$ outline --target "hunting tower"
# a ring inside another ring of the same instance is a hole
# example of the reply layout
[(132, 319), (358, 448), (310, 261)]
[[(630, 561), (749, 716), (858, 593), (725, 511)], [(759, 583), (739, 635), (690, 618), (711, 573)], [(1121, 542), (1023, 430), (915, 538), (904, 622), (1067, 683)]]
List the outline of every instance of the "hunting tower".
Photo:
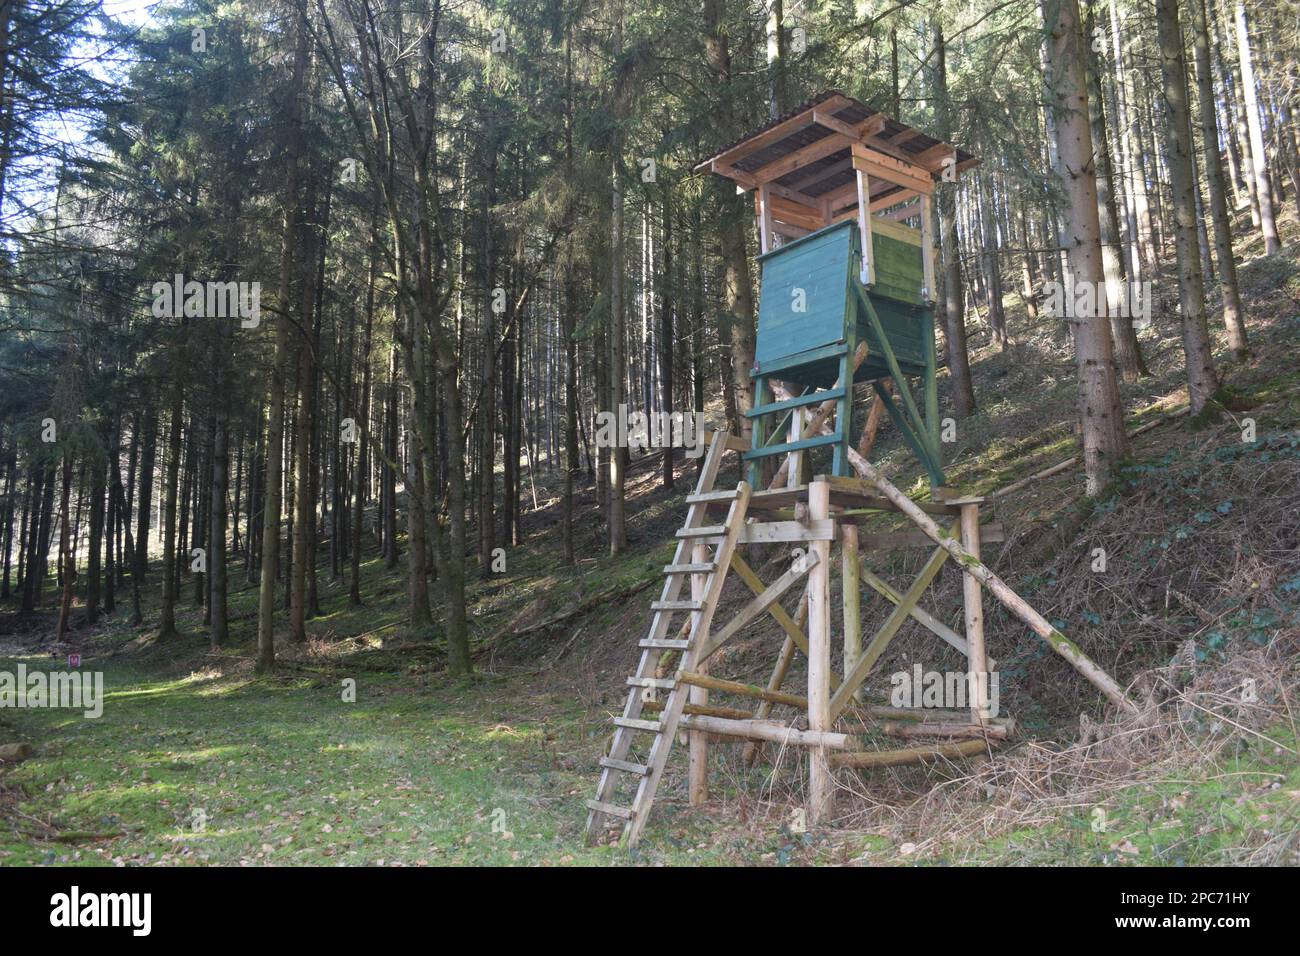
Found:
[[(716, 153), (696, 168), (734, 181), (739, 192), (753, 192), (761, 275), (751, 440), (714, 432), (657, 602), (611, 741), (587, 820), (588, 840), (597, 841), (613, 829), (630, 845), (639, 840), (675, 737), (684, 731), (689, 743), (688, 794), (692, 805), (706, 800), (709, 745), (740, 741), (751, 761), (765, 744), (808, 748), (807, 821), (817, 825), (831, 813), (834, 767), (861, 768), (980, 754), (1012, 732), (1013, 724), (988, 710), (982, 589), (987, 589), (1120, 708), (1134, 706), (1112, 679), (980, 561), (981, 544), (1003, 540), (997, 525), (980, 525), (980, 498), (957, 496), (945, 483), (940, 452), (934, 325), (935, 274), (931, 206), (933, 192), (977, 160), (836, 91), (828, 91)], [(901, 626), (911, 619), (961, 654), (972, 695), (966, 711), (903, 711), (866, 701), (861, 687)], [(784, 635), (766, 687), (720, 678), (709, 670), (726, 644), (746, 627), (770, 616)], [(930, 477), (930, 500), (912, 501), (868, 461), (878, 422), (887, 414)], [(951, 556), (963, 574), (962, 633), (922, 605), (921, 598)], [(872, 571), (867, 558), (914, 546), (933, 549), (911, 586), (899, 591)], [(780, 575), (766, 584), (741, 554), (743, 544), (797, 545), (788, 557), (775, 560)], [(753, 596), (718, 630), (712, 624), (729, 571), (741, 579)], [(863, 585), (893, 606), (874, 634), (863, 642), (860, 611)], [(713, 487), (725, 455), (739, 453), (748, 476), (732, 490)], [(874, 396), (859, 441), (854, 428), (854, 385), (869, 382)], [(913, 531), (883, 533), (858, 527), (890, 512), (910, 520)], [(797, 652), (806, 658), (806, 695), (781, 690)], [(838, 622), (833, 619), (830, 590), (833, 545), (838, 544), (842, 599)], [(810, 458), (818, 448), (829, 448), (829, 470), (814, 476)], [(749, 710), (710, 701), (710, 692), (752, 701)], [(908, 748), (881, 749), (880, 736), (913, 738)], [(800, 581), (805, 585), (793, 614), (781, 602)], [(836, 722), (852, 716), (866, 733), (845, 733)]]

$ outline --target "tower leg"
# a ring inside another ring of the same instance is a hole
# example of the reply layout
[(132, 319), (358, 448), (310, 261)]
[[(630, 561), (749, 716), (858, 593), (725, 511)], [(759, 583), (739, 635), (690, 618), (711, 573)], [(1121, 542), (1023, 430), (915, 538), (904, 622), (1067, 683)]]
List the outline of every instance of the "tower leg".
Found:
[[(755, 397), (754, 402), (755, 406), (765, 405), (772, 401), (771, 389), (767, 377), (761, 375), (754, 378)], [(766, 428), (762, 415), (753, 419), (751, 425), (751, 449), (756, 451), (764, 446), (766, 437)], [(748, 481), (751, 487), (757, 489), (765, 487), (762, 481), (762, 459), (757, 458), (751, 460), (748, 471)]]
[[(815, 541), (811, 545), (819, 560), (809, 573), (809, 601), (808, 720), (811, 731), (830, 731), (830, 654), (831, 632), (830, 597), (830, 541)], [(833, 784), (827, 748), (814, 746), (810, 751), (807, 821), (810, 826), (820, 825), (832, 812)], [(824, 480), (816, 480), (809, 485), (809, 510), (812, 521), (828, 519), (830, 515), (829, 483)]]
[[(967, 571), (963, 576), (963, 591), (966, 637), (968, 653), (968, 697), (972, 712), (972, 722), (979, 723), (990, 718), (987, 695), (989, 676), (984, 636), (982, 606), (982, 589), (979, 581)], [(960, 506), (960, 525), (962, 545), (977, 560), (980, 555), (979, 506), (976, 502)]]

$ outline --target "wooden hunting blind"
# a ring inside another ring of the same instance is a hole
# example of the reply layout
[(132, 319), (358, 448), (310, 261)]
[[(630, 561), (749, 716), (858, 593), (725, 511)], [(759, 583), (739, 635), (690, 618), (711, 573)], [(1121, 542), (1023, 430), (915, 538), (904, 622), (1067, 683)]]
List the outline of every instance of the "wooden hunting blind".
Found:
[[(688, 793), (692, 805), (706, 800), (709, 743), (743, 741), (750, 761), (764, 744), (809, 748), (807, 819), (812, 825), (828, 818), (834, 788), (832, 767), (859, 768), (959, 757), (984, 752), (1014, 727), (988, 710), (981, 588), (986, 588), (1119, 707), (1134, 707), (1112, 679), (980, 561), (981, 544), (1003, 540), (998, 526), (980, 524), (980, 498), (958, 496), (945, 486), (941, 462), (934, 329), (935, 274), (930, 202), (937, 183), (949, 182), (977, 160), (840, 93), (830, 90), (718, 152), (696, 168), (725, 176), (754, 196), (761, 278), (750, 439), (713, 432), (665, 580), (639, 659), (601, 769), (595, 800), (588, 800), (587, 839), (598, 842), (612, 823), (629, 845), (639, 840), (676, 734), (684, 731), (689, 741)], [(973, 691), (968, 711), (904, 712), (864, 701), (862, 685), (900, 628), (910, 619), (962, 654)], [(742, 629), (770, 616), (785, 635), (764, 688), (710, 674), (710, 661)], [(865, 459), (882, 413), (887, 413), (930, 476), (931, 501), (912, 501)], [(962, 566), (964, 635), (922, 605), (921, 599), (950, 556)], [(934, 549), (907, 590), (897, 590), (867, 566), (871, 555), (917, 546)], [(741, 556), (744, 544), (797, 544), (779, 577), (766, 584)], [(879, 733), (929, 742), (897, 750), (872, 749), (860, 735), (838, 731), (836, 721), (851, 715)], [(831, 547), (840, 545), (842, 666), (832, 662)], [(754, 595), (723, 627), (712, 626), (729, 571)], [(861, 639), (862, 584), (893, 606), (873, 636)], [(747, 462), (747, 479), (732, 490), (714, 488), (724, 456), (731, 451)], [(861, 443), (854, 442), (854, 384), (871, 383), (874, 396)], [(807, 658), (807, 695), (780, 689), (798, 652)], [(858, 529), (882, 514), (903, 515), (917, 530), (886, 533)], [(805, 457), (819, 446), (832, 450), (830, 474), (812, 476)], [(747, 710), (710, 701), (710, 691), (756, 702)], [(800, 580), (806, 585), (792, 614), (780, 602)], [(763, 465), (786, 460), (766, 481)], [(793, 709), (794, 720), (773, 717), (777, 708)], [(921, 404), (912, 397), (911, 380), (921, 383)]]
[[(760, 248), (761, 285), (754, 374), (756, 405), (747, 413), (754, 425), (754, 449), (749, 453), (751, 484), (757, 484), (760, 459), (819, 446), (833, 447), (832, 474), (849, 475), (847, 448), (852, 439), (852, 383), (872, 382), (887, 411), (937, 487), (944, 483), (938, 439), (934, 310), (935, 277), (931, 205), (936, 178), (950, 182), (977, 160), (963, 150), (933, 138), (837, 91), (827, 91), (781, 118), (731, 144), (696, 167), (732, 179), (739, 190), (753, 193)], [(836, 431), (791, 443), (781, 441), (782, 427), (769, 427), (773, 415), (787, 421), (791, 409), (828, 400), (815, 390), (829, 388), (841, 381)], [(803, 395), (772, 401), (772, 380), (804, 388)], [(910, 381), (920, 381), (921, 403), (911, 396)], [(865, 358), (855, 363), (858, 344), (866, 344)], [(897, 400), (884, 382), (891, 379)]]

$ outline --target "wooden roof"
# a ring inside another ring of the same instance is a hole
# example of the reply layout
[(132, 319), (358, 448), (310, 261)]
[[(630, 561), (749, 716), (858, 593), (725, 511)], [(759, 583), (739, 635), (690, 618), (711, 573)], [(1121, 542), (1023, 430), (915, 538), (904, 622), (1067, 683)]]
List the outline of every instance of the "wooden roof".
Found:
[(976, 158), (962, 149), (943, 142), (902, 123), (837, 90), (828, 90), (809, 100), (783, 116), (750, 133), (697, 164), (696, 170), (709, 170), (736, 181), (745, 190), (767, 183), (814, 199), (841, 190), (855, 181), (851, 147), (854, 142), (890, 157), (924, 169), (933, 177), (941, 171), (946, 158), (955, 155), (957, 172), (979, 163)]

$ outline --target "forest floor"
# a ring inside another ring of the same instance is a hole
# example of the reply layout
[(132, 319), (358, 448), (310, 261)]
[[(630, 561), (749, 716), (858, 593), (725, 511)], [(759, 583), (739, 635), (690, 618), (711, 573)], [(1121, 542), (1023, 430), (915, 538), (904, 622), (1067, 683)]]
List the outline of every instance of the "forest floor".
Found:
[[(1294, 221), (1286, 223), (1287, 251), (1269, 260), (1243, 245), (1241, 275), (1251, 321), (1253, 358), (1236, 364), (1218, 347), (1226, 411), (1195, 423), (1180, 415), (1181, 357), (1173, 282), (1158, 283), (1153, 325), (1141, 338), (1153, 375), (1123, 389), (1132, 427), (1168, 418), (1137, 438), (1123, 478), (1096, 502), (1084, 499), (1077, 468), (1040, 480), (986, 508), (1008, 531), (1008, 544), (990, 547), (989, 564), (1146, 703), (1141, 719), (1107, 722), (1094, 693), (1011, 619), (986, 602), (991, 652), (999, 658), (1004, 710), (1016, 714), (1021, 738), (977, 762), (841, 775), (835, 825), (810, 833), (796, 826), (802, 767), (789, 753), (746, 769), (734, 748), (715, 748), (712, 802), (695, 810), (685, 804), (684, 757), (675, 752), (635, 862), (660, 864), (911, 863), (1176, 864), (1300, 863), (1300, 366), (1300, 285)], [(609, 560), (598, 519), (579, 521), (577, 567), (563, 567), (558, 550), (559, 494), (554, 473), (525, 476), (523, 542), (509, 550), (507, 573), (469, 586), (476, 677), (451, 680), (440, 635), (405, 633), (405, 565), (386, 570), (367, 544), (362, 608), (351, 609), (321, 550), (319, 614), (304, 645), (282, 644), (275, 677), (254, 676), (255, 592), (242, 573), (232, 573), (230, 644), (210, 651), (189, 582), (177, 621), (183, 636), (163, 642), (127, 624), (127, 601), (95, 627), (77, 627), (56, 646), (52, 610), (26, 619), (0, 607), (0, 670), (64, 667), (66, 654), (81, 653), (81, 671), (104, 674), (103, 716), (53, 709), (0, 709), (0, 743), (30, 742), (33, 758), (0, 770), (0, 864), (622, 864), (626, 850), (583, 846), (584, 807), (648, 617), (649, 593), (670, 553), (695, 464), (679, 461), (677, 489), (662, 492), (655, 460), (641, 460), (629, 478), (629, 551)], [(1005, 353), (986, 348), (975, 321), (973, 365), (979, 408), (947, 451), (952, 485), (987, 494), (1075, 454), (1073, 368), (1063, 323), (1043, 319), (1031, 329), (1022, 309), (1011, 318), (1015, 346)], [(723, 659), (726, 675), (764, 680), (777, 633), (771, 622), (753, 627)], [(909, 623), (879, 670), (947, 663)], [(896, 436), (884, 430), (875, 457), (902, 487), (921, 488)], [(960, 575), (945, 574), (927, 599), (935, 614), (959, 624)], [(886, 555), (879, 573), (901, 581), (919, 558)], [(1116, 572), (1098, 577), (1088, 566), (1099, 542)], [(864, 600), (864, 628), (872, 628), (887, 611)], [(719, 619), (746, 595), (729, 584)], [(583, 487), (580, 506), (594, 516), (594, 488)]]

